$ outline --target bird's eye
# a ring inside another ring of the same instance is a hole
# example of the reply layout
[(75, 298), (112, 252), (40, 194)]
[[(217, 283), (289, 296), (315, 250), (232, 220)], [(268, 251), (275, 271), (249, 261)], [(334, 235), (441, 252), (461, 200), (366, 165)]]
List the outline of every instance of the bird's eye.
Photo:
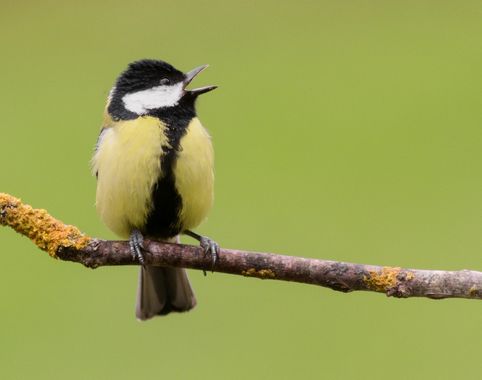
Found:
[(169, 85), (170, 81), (168, 78), (164, 78), (160, 80), (160, 84), (163, 85)]

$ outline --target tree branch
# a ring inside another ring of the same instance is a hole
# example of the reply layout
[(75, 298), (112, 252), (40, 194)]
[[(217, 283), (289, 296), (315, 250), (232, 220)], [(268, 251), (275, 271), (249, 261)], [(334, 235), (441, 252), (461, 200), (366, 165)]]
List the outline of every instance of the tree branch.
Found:
[[(410, 297), (482, 299), (482, 272), (466, 270), (456, 271), (405, 269), (393, 267), (368, 265), (322, 260), (236, 250), (221, 249), (218, 262), (212, 271), (266, 279), (289, 281), (323, 286), (337, 291), (348, 292), (359, 290), (380, 292), (390, 296), (403, 298)], [(56, 258), (80, 263), (90, 268), (109, 265), (138, 265), (137, 260), (132, 256), (127, 242), (93, 239), (81, 233), (76, 227), (66, 225), (52, 217), (44, 210), (34, 209), (9, 195), (0, 193), (0, 224), (11, 227), (20, 233), (28, 237), (40, 248)], [(145, 239), (145, 262), (149, 265), (179, 267), (211, 271), (211, 261), (209, 257), (205, 257), (199, 247), (187, 245), (164, 243)]]

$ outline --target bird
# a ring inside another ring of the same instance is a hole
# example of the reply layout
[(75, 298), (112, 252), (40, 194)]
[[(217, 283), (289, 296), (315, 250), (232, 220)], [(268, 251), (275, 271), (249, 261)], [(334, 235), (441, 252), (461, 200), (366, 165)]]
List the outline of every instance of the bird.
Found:
[(96, 208), (102, 222), (118, 236), (128, 240), (131, 252), (141, 265), (137, 294), (136, 317), (142, 321), (160, 315), (191, 310), (196, 304), (196, 298), (184, 269), (153, 266), (147, 265), (143, 252), (144, 238), (170, 242), (179, 242), (179, 235), (185, 234), (199, 241), (205, 255), (211, 255), (212, 265), (216, 264), (220, 247), (215, 241), (193, 231), (206, 217), (213, 204), (214, 170), (214, 152), (210, 135), (201, 123), (196, 112), (196, 101), (199, 96), (218, 88), (213, 85), (191, 89), (187, 88), (193, 79), (209, 65), (203, 65), (185, 73), (164, 61), (156, 59), (143, 59), (131, 62), (118, 77), (108, 95), (101, 130), (96, 143), (92, 160), (92, 172), (97, 177), (96, 198)]

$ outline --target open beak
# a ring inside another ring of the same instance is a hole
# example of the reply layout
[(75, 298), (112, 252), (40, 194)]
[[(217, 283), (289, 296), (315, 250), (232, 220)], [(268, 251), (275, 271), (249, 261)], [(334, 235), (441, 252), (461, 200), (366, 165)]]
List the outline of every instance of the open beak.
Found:
[(186, 88), (190, 83), (198, 74), (209, 66), (209, 65), (206, 64), (198, 67), (192, 70), (185, 74), (184, 87), (185, 91), (190, 94), (193, 95), (197, 96), (201, 94), (209, 92), (217, 88), (217, 86), (206, 86), (190, 90), (186, 90)]

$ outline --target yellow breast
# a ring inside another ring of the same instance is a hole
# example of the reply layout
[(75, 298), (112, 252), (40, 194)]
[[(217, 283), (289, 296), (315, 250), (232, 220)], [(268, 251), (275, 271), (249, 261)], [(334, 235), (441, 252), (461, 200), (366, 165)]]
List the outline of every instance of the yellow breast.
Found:
[(151, 196), (154, 186), (161, 174), (161, 163), (162, 146), (168, 146), (167, 138), (163, 132), (164, 127), (159, 119), (147, 116), (132, 120), (119, 122), (110, 127), (104, 129), (100, 138), (96, 153), (93, 159), (93, 170), (98, 173), (96, 201), (96, 207), (101, 218), (108, 228), (121, 237), (128, 237), (133, 228), (141, 228), (144, 223), (151, 208)]
[(206, 217), (213, 204), (213, 195), (214, 173), (213, 168), (214, 154), (210, 136), (206, 130), (201, 124), (198, 118), (194, 118), (190, 123), (185, 134), (181, 139), (179, 153), (174, 167), (175, 185), (182, 199), (182, 207), (180, 215), (180, 222), (183, 229), (192, 229), (199, 225)]

